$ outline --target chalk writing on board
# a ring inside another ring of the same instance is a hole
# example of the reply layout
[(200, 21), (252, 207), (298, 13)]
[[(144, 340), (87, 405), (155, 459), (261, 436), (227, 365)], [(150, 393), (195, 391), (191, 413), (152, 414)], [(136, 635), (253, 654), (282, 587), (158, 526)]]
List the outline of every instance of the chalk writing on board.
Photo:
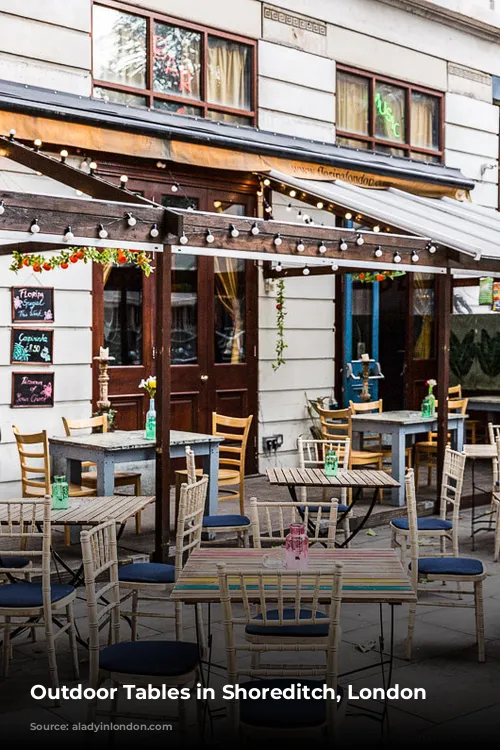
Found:
[(12, 395), (12, 406), (17, 408), (22, 407), (50, 407), (54, 405), (54, 373), (29, 373), (13, 372)]
[(11, 363), (17, 363), (51, 364), (53, 360), (53, 330), (24, 329), (12, 329), (11, 352)]
[(54, 291), (52, 287), (14, 287), (12, 290), (12, 316), (13, 322), (27, 322), (34, 321), (51, 323), (54, 319)]

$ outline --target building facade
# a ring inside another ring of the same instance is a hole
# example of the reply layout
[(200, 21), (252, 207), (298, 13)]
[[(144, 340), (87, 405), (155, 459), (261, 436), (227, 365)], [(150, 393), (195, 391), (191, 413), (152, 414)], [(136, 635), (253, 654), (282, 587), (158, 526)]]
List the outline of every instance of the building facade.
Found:
[[(68, 161), (86, 171), (95, 160), (100, 175), (117, 183), (126, 173), (129, 188), (166, 205), (238, 215), (271, 215), (278, 219), (305, 219), (329, 225), (333, 217), (320, 202), (312, 205), (297, 194), (267, 189), (262, 177), (268, 158), (320, 164), (337, 159), (366, 165), (365, 173), (392, 172), (409, 185), (413, 173), (436, 183), (461, 174), (473, 202), (495, 211), (498, 207), (499, 118), (496, 89), (500, 68), (500, 9), (493, 1), (369, 0), (283, 0), (279, 6), (257, 1), (145, 0), (138, 2), (74, 0), (70, 3), (0, 0), (0, 108), (1, 130), (27, 142), (40, 138), (47, 153), (69, 152)], [(352, 359), (376, 346), (387, 379), (379, 391), (389, 403), (396, 383), (399, 397), (409, 403), (418, 396), (404, 390), (403, 370), (409, 383), (432, 375), (432, 345), (423, 338), (429, 314), (421, 309), (432, 293), (425, 277), (409, 288), (404, 281), (384, 282), (376, 318), (394, 337), (373, 333), (374, 288), (328, 275), (286, 279), (285, 364), (274, 370), (276, 339), (276, 283), (251, 262), (194, 258), (177, 260), (173, 274), (172, 426), (208, 432), (210, 411), (254, 414), (254, 430), (247, 468), (252, 473), (274, 463), (295, 463), (297, 435), (309, 432), (306, 398), (344, 399), (342, 382), (345, 375), (346, 305)], [(16, 492), (19, 472), (11, 424), (26, 432), (44, 428), (52, 435), (62, 432), (61, 416), (89, 417), (98, 394), (90, 363), (103, 344), (115, 358), (110, 389), (118, 425), (128, 430), (142, 425), (145, 404), (138, 382), (154, 370), (154, 285), (125, 268), (94, 269), (82, 264), (38, 276), (28, 269), (12, 274), (5, 258), (0, 260), (1, 403), (0, 490), (3, 496)], [(12, 373), (27, 369), (11, 362), (12, 286), (54, 286), (54, 364), (38, 369), (54, 371), (54, 408), (12, 409)], [(74, 196), (72, 190), (0, 157), (0, 189)], [(264, 437), (283, 435), (277, 454), (264, 450)], [(404, 322), (408, 317), (419, 321), (410, 334)], [(403, 355), (412, 335), (413, 357)], [(257, 156), (264, 161), (262, 171), (254, 165)]]

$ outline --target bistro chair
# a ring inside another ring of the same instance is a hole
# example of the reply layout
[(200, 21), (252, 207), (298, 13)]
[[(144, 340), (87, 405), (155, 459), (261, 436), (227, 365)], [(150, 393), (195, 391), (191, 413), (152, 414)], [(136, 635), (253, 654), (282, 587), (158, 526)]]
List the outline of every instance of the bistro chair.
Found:
[[(249, 734), (275, 738), (293, 731), (294, 738), (311, 741), (311, 732), (318, 731), (329, 743), (333, 740), (347, 701), (341, 688), (337, 686), (342, 582), (342, 564), (336, 563), (329, 572), (310, 570), (301, 572), (280, 570), (267, 572), (260, 569), (243, 573), (229, 573), (224, 563), (217, 563), (225, 637), (227, 665), (227, 683), (233, 685), (240, 685), (247, 690), (266, 687), (283, 689), (299, 683), (312, 689), (325, 684), (341, 696), (341, 701), (314, 699), (274, 700), (270, 698), (231, 700), (228, 707), (234, 735), (243, 741)], [(243, 602), (243, 615), (236, 613), (231, 597), (236, 587)], [(283, 663), (261, 663), (261, 656), (271, 652), (279, 653)], [(302, 656), (306, 653), (318, 654), (318, 664), (311, 664)], [(259, 605), (259, 614), (254, 614), (253, 603)], [(250, 654), (252, 658), (250, 665), (244, 657)], [(326, 603), (320, 607), (320, 596)], [(295, 663), (292, 655), (295, 651), (297, 657)], [(242, 682), (241, 677), (250, 679)]]
[[(43, 628), (48, 658), (51, 686), (56, 689), (59, 684), (55, 642), (64, 632), (68, 635), (75, 680), (79, 674), (76, 634), (74, 622), (73, 605), (77, 592), (73, 586), (65, 584), (51, 584), (51, 496), (46, 496), (38, 499), (0, 500), (0, 511), (3, 521), (0, 525), (0, 543), (2, 547), (0, 562), (0, 576), (6, 576), (9, 582), (0, 587), (0, 617), (3, 621), (3, 677), (7, 677), (11, 652), (11, 633), (18, 629), (28, 628), (35, 634), (37, 628)], [(41, 577), (41, 582), (19, 581), (16, 577), (20, 569), (25, 570), (27, 566), (18, 564), (20, 560), (29, 560), (29, 575)], [(25, 550), (28, 542), (40, 549)], [(58, 624), (58, 630), (54, 632), (54, 623)]]
[[(420, 468), (427, 468), (427, 484), (430, 485), (432, 481), (432, 473), (437, 461), (437, 432), (429, 432), (426, 440), (416, 443), (415, 448), (415, 472), (416, 486), (419, 487), (419, 474)], [(448, 408), (448, 412), (465, 414), (467, 409), (468, 398), (463, 399), (452, 399), (447, 402)], [(448, 432), (448, 441), (451, 435)], [(436, 402), (436, 408), (438, 408), (438, 402)]]
[[(445, 453), (440, 498), (440, 514), (438, 518), (425, 517), (417, 519), (417, 533), (419, 542), (424, 539), (429, 540), (439, 540), (439, 556), (444, 557), (448, 556), (459, 557), (459, 521), (460, 505), (466, 459), (466, 455), (453, 450), (447, 445)], [(408, 517), (391, 519), (390, 525), (392, 536), (392, 547), (401, 549), (403, 565), (407, 560), (407, 549), (410, 532)], [(446, 545), (449, 540), (451, 544), (451, 552), (447, 552)], [(447, 518), (451, 508), (451, 521)], [(435, 543), (426, 545), (435, 547)]]
[[(350, 443), (349, 438), (329, 441), (325, 440), (318, 440), (299, 437), (297, 442), (298, 448), (299, 468), (324, 468), (326, 454), (330, 449), (334, 450), (337, 455), (339, 468), (343, 469), (347, 469), (349, 465)], [(348, 539), (350, 535), (350, 517), (352, 517), (352, 513), (348, 504), (347, 493), (347, 489), (343, 488), (340, 491), (340, 502), (338, 506), (338, 511), (343, 514), (341, 522), (345, 539)], [(301, 503), (307, 503), (307, 487), (300, 487)], [(327, 488), (323, 488), (322, 497), (323, 502), (327, 500)], [(329, 487), (328, 490), (332, 491), (333, 487)]]
[[(477, 427), (481, 424), (481, 420), (477, 419), (468, 419), (465, 426), (466, 432), (466, 442), (470, 444), (476, 444), (477, 440)], [(460, 384), (453, 386), (449, 386), (448, 391), (448, 398), (454, 400), (463, 398), (462, 391), (462, 386)]]
[[(479, 663), (485, 661), (483, 595), (483, 581), (486, 577), (486, 571), (481, 560), (461, 557), (425, 557), (419, 559), (418, 526), (415, 486), (413, 470), (408, 470), (405, 481), (410, 540), (410, 575), (413, 588), (418, 598), (417, 603), (410, 604), (410, 608), (406, 649), (406, 658), (411, 659), (412, 643), (417, 605), (469, 608), (475, 610), (476, 636)], [(426, 584), (439, 582), (456, 584), (457, 588), (431, 588)], [(422, 601), (420, 595), (424, 591), (434, 595), (426, 601)], [(436, 594), (458, 595), (458, 599), (440, 598)], [(474, 597), (474, 602), (463, 601), (462, 597)], [(472, 584), (470, 589), (462, 588), (462, 584)], [(425, 589), (421, 587), (419, 583), (426, 583)]]
[[(498, 562), (500, 551), (500, 492), (498, 486), (498, 467), (500, 464), (500, 427), (496, 428), (492, 428), (497, 430), (496, 444), (497, 448), (497, 455), (496, 466), (497, 478), (492, 495), (491, 514), (491, 520), (495, 520), (494, 554), (494, 562)], [(493, 427), (490, 423), (488, 427)]]
[[(392, 454), (392, 447), (383, 443), (383, 434), (362, 434), (362, 445), (363, 449), (369, 448), (383, 453), (385, 457)], [(357, 402), (349, 401), (350, 408), (353, 414), (383, 413), (383, 399), (378, 400), (369, 402)], [(412, 447), (406, 447), (405, 451), (407, 468), (411, 468), (412, 462)]]
[[(121, 605), (130, 598), (132, 599), (131, 612), (122, 611), (123, 616), (131, 617), (131, 641), (137, 640), (137, 621), (139, 617), (175, 619), (176, 638), (181, 640), (183, 630), (181, 603), (175, 603), (175, 613), (140, 611), (140, 602), (165, 602), (165, 594), (172, 587), (192, 552), (200, 547), (203, 515), (208, 485), (208, 477), (204, 475), (201, 479), (191, 484), (182, 484), (176, 532), (175, 565), (148, 562), (127, 564), (120, 567), (119, 572), (120, 589), (129, 592), (122, 600)], [(198, 624), (201, 625), (201, 605), (197, 605)]]
[[(97, 428), (101, 429), (103, 433), (107, 433), (108, 429), (108, 419), (106, 413), (98, 416), (86, 419), (69, 419), (62, 417), (63, 424), (67, 436), (70, 436), (75, 432)], [(117, 471), (114, 475), (114, 484), (115, 488), (128, 487), (133, 487), (133, 494), (136, 496), (141, 496), (141, 473)], [(82, 474), (82, 485), (96, 489), (97, 485), (97, 474), (94, 463), (90, 461), (84, 461), (81, 468), (86, 470)], [(141, 511), (135, 515), (136, 532), (139, 536), (141, 532)]]
[[(111, 519), (96, 527), (81, 532), (81, 538), (89, 628), (89, 686), (96, 690), (109, 680), (113, 686), (135, 683), (182, 688), (193, 688), (200, 679), (199, 648), (196, 643), (169, 640), (139, 641), (120, 642), (120, 590), (115, 520)], [(186, 732), (186, 701), (178, 700), (178, 719), (181, 731)], [(109, 646), (100, 648), (100, 630), (109, 624)], [(118, 713), (119, 703), (117, 698), (107, 713), (112, 716), (139, 716), (139, 714)], [(89, 721), (93, 721), (97, 711), (97, 696), (88, 706)], [(162, 714), (162, 720), (168, 718)], [(107, 712), (99, 711), (99, 715)]]
[(285, 543), (291, 524), (299, 523), (304, 524), (309, 540), (309, 545), (320, 543), (329, 548), (335, 548), (338, 504), (335, 500), (325, 502), (305, 503), (299, 506), (294, 501), (284, 502), (258, 502), (256, 498), (251, 498), (250, 514), (252, 523), (253, 548), (260, 548), (267, 544), (276, 545)]
[[(28, 434), (21, 434), (14, 424), (12, 428), (17, 445), (20, 460), (21, 472), (22, 493), (23, 497), (38, 498), (51, 494), (50, 469), (50, 456), (47, 432), (44, 430), (38, 433)], [(69, 497), (87, 497), (96, 495), (96, 490), (88, 487), (69, 483)], [(65, 524), (64, 528), (65, 546), (71, 546), (70, 527)]]

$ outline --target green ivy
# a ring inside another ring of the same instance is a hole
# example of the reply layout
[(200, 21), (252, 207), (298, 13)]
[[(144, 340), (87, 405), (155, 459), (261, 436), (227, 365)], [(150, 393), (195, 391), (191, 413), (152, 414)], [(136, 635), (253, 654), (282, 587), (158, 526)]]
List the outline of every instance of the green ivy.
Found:
[(275, 353), (276, 351), (276, 358), (272, 365), (274, 371), (278, 370), (280, 366), (284, 365), (286, 361), (284, 357), (284, 351), (287, 347), (284, 336), (285, 330), (284, 321), (287, 313), (285, 307), (285, 280), (280, 278), (277, 282), (276, 303), (277, 314), (276, 319), (277, 335)]

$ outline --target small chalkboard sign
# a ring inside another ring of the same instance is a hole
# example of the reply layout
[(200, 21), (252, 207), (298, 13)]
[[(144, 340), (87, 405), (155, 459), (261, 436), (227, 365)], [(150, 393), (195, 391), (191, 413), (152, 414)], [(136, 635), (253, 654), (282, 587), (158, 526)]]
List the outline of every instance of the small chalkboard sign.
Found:
[(14, 323), (30, 322), (53, 323), (54, 319), (54, 289), (51, 287), (25, 287), (12, 287), (12, 319)]
[(11, 345), (11, 363), (38, 364), (53, 364), (53, 331), (49, 330), (26, 328), (12, 328)]
[(11, 405), (13, 408), (44, 407), (54, 407), (54, 372), (14, 372), (12, 375), (12, 392)]

